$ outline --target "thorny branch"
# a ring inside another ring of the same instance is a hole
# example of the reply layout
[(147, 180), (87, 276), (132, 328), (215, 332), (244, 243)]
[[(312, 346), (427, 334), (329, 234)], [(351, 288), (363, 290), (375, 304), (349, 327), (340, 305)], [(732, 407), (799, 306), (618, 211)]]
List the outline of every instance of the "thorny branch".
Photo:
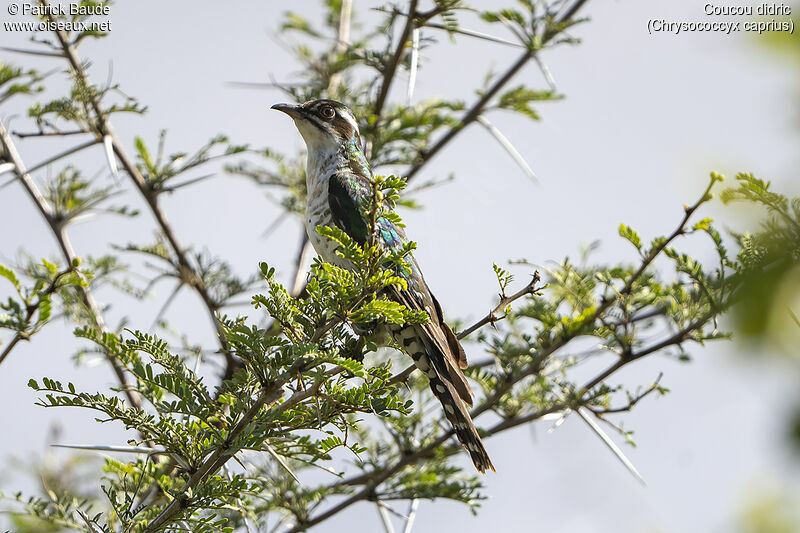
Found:
[(515, 293), (509, 296), (501, 295), (501, 299), (497, 306), (493, 309), (484, 317), (471, 326), (462, 331), (457, 334), (458, 339), (461, 340), (477, 330), (488, 324), (492, 325), (504, 319), (506, 315), (500, 316), (496, 315), (505, 309), (512, 303), (523, 296), (530, 295), (535, 295), (547, 286), (537, 287), (536, 285), (540, 280), (540, 276), (537, 270), (533, 275), (530, 283)]
[[(487, 437), (536, 420), (545, 415), (585, 406), (587, 394), (627, 364), (673, 346), (680, 346), (685, 342), (693, 339), (696, 331), (714, 318), (716, 310), (709, 310), (677, 332), (662, 340), (636, 351), (628, 351), (618, 356), (615, 362), (576, 390), (572, 398), (557, 402), (545, 409), (504, 419), (481, 433)], [(364, 486), (358, 492), (336, 505), (290, 530), (291, 533), (302, 531), (329, 518), (355, 503), (371, 498), (378, 486), (405, 467), (428, 457), (454, 435), (454, 431), (450, 428), (426, 446), (406, 455), (396, 463), (336, 483), (331, 486)], [(543, 346), (530, 365), (512, 374), (507, 374), (498, 388), (471, 411), (471, 418), (476, 419), (486, 412), (494, 410), (502, 398), (512, 390), (514, 386), (526, 378), (540, 373), (542, 363), (551, 355), (571, 342), (578, 333), (574, 332), (557, 339), (549, 345)], [(679, 226), (661, 245), (654, 248), (658, 253), (644, 257), (640, 266), (628, 279), (621, 293), (629, 293), (634, 283), (641, 278), (647, 268), (661, 251), (678, 236), (685, 233), (688, 221), (697, 208), (708, 199), (708, 188), (697, 203), (685, 209), (685, 214)], [(643, 393), (631, 398), (629, 408), (657, 389), (657, 382)], [(460, 445), (453, 444), (444, 448), (445, 455), (461, 451)], [(601, 419), (603, 414), (617, 412), (613, 409), (591, 411)], [(602, 303), (598, 308), (606, 309), (611, 305)], [(600, 315), (596, 312), (591, 321), (596, 321)], [(399, 375), (391, 380), (397, 383)]]
[[(0, 138), (6, 157), (14, 166), (14, 172), (46, 222), (58, 244), (62, 255), (67, 265), (75, 264), (76, 256), (64, 226), (54, 215), (52, 209), (27, 170), (4, 124), (0, 123)], [(104, 333), (109, 333), (91, 290), (88, 286), (78, 286), (79, 295), (97, 329)], [(123, 369), (118, 360), (106, 354), (106, 359), (110, 365), (122, 389), (131, 405), (137, 408), (141, 407), (141, 401), (138, 394), (131, 390), (126, 376)]]
[[(459, 126), (452, 128), (432, 146), (420, 154), (419, 161), (413, 165), (406, 173), (407, 179), (412, 179), (433, 157), (453, 140), (467, 126), (476, 121), (486, 108), (492, 99), (530, 60), (535, 58), (538, 51), (557, 35), (559, 31), (551, 31), (544, 34), (538, 47), (528, 46), (504, 74), (499, 77), (480, 97), (469, 109), (460, 120)], [(572, 19), (588, 0), (577, 0), (556, 20), (556, 26), (562, 25)]]
[[(92, 93), (89, 97), (89, 103), (95, 119), (94, 125), (96, 129), (95, 133), (100, 141), (109, 138), (116, 156), (147, 204), (152, 214), (174, 253), (180, 269), (180, 277), (198, 293), (215, 328), (226, 364), (225, 378), (229, 378), (235, 367), (235, 361), (230, 351), (222, 323), (217, 315), (218, 306), (214, 301), (197, 269), (189, 259), (189, 255), (178, 239), (158, 201), (158, 195), (148, 183), (125, 149), (103, 109), (97, 95)], [(76, 77), (86, 86), (91, 86), (87, 75), (74, 47), (63, 30), (56, 26), (57, 16), (49, 7), (49, 0), (39, 0), (40, 4), (45, 7), (48, 19), (56, 28), (54, 32), (60, 46)]]
[[(59, 272), (43, 291), (40, 292), (40, 298), (34, 303), (27, 305), (25, 319), (25, 330), (27, 330), (33, 317), (41, 306), (42, 302), (41, 295), (49, 296), (55, 293), (59, 288), (59, 281), (66, 275), (75, 270), (75, 264), (70, 264), (66, 270)], [(30, 336), (28, 331), (18, 331), (12, 339), (0, 354), (0, 363), (1, 365), (17, 344), (23, 340), (29, 340)]]
[[(500, 302), (485, 316), (461, 332), (457, 334), (457, 339), (462, 340), (472, 333), (488, 324), (495, 324), (505, 318), (505, 315), (501, 316), (497, 316), (498, 313), (504, 310), (515, 301), (527, 295), (535, 295), (547, 286), (537, 287), (536, 284), (541, 280), (537, 270), (532, 277), (531, 282), (515, 293), (509, 296), (500, 295)], [(413, 364), (391, 378), (390, 383), (401, 383), (406, 381), (416, 368)]]

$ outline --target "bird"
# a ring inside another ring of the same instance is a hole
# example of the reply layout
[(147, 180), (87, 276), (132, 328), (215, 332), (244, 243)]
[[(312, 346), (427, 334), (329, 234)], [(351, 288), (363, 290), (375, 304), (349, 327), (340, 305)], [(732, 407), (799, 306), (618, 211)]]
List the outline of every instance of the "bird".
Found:
[[(320, 257), (325, 261), (344, 268), (352, 268), (352, 264), (335, 253), (338, 244), (316, 232), (318, 226), (337, 227), (362, 246), (369, 242), (371, 223), (364, 214), (372, 198), (373, 173), (364, 152), (357, 119), (347, 106), (332, 99), (317, 99), (300, 104), (276, 103), (271, 107), (291, 117), (305, 142), (307, 150), (306, 173), (307, 198), (304, 222), (309, 240)], [(442, 405), (444, 413), (461, 445), (465, 448), (477, 470), (482, 473), (495, 470), (468, 411), (473, 403), (473, 393), (463, 371), (467, 366), (466, 355), (457, 337), (444, 320), (441, 306), (431, 292), (413, 255), (409, 254), (405, 259), (407, 268), (397, 270), (407, 283), (406, 289), (394, 286), (388, 290), (389, 297), (409, 309), (426, 311), (429, 318), (427, 324), (392, 326), (389, 332), (397, 343), (412, 359), (416, 367), (427, 376), (431, 390)], [(403, 228), (381, 216), (376, 222), (375, 234), (381, 246), (393, 251), (408, 242)]]

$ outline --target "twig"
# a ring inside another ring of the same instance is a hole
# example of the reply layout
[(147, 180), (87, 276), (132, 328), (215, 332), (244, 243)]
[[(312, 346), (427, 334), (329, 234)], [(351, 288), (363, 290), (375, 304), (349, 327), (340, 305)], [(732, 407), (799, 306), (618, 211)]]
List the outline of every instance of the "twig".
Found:
[[(535, 271), (530, 283), (515, 293), (509, 296), (500, 295), (500, 303), (486, 315), (474, 324), (457, 334), (457, 338), (461, 340), (477, 330), (488, 324), (494, 324), (506, 317), (505, 316), (499, 317), (496, 314), (503, 310), (509, 305), (523, 296), (530, 294), (535, 294), (544, 287), (535, 287), (540, 280), (539, 271)], [(389, 384), (404, 383), (417, 367), (412, 364), (396, 375), (389, 380)]]
[[(85, 134), (90, 134), (91, 132), (84, 130), (72, 130), (68, 131), (57, 131), (47, 132), (43, 131), (35, 132), (20, 132), (14, 131), (13, 135), (22, 139), (30, 137), (62, 136), (67, 136)], [(62, 57), (59, 53), (59, 57)]]
[[(226, 360), (226, 377), (235, 366), (235, 361), (230, 351), (224, 328), (217, 314), (217, 307), (197, 269), (192, 265), (188, 254), (179, 241), (163, 211), (158, 204), (158, 196), (148, 183), (124, 148), (101, 105), (100, 100), (96, 93), (90, 93), (88, 98), (91, 109), (95, 116), (95, 125), (99, 140), (109, 139), (114, 153), (144, 199), (176, 257), (181, 271), (181, 275), (199, 295), (215, 328), (221, 348), (221, 352)], [(57, 27), (53, 32), (57, 38), (65, 57), (71, 66), (75, 76), (86, 86), (91, 86), (88, 77), (73, 45), (68, 39), (64, 31)], [(45, 6), (48, 19), (51, 23), (57, 22), (57, 17), (49, 7), (49, 0), (39, 0), (40, 5)]]
[(42, 296), (49, 296), (55, 293), (59, 289), (58, 282), (62, 277), (75, 270), (75, 265), (71, 262), (66, 270), (57, 274), (44, 291), (40, 291), (37, 296), (37, 302), (27, 305), (23, 331), (18, 331), (0, 354), (0, 364), (2, 364), (17, 344), (23, 340), (29, 340), (31, 333), (27, 331), (34, 316), (39, 309), (42, 303)]
[(644, 391), (636, 395), (629, 399), (628, 403), (621, 407), (613, 408), (600, 409), (589, 406), (585, 407), (600, 419), (604, 415), (631, 411), (636, 404), (659, 388), (659, 384), (664, 374), (660, 372), (658, 376), (651, 386)]
[[(49, 204), (40, 191), (27, 170), (4, 124), (0, 120), (0, 141), (9, 160), (14, 164), (16, 173), (23, 186), (49, 227), (58, 244), (65, 262), (69, 265), (74, 264), (76, 257), (65, 229), (55, 217)], [(112, 369), (123, 391), (131, 405), (136, 408), (141, 408), (141, 399), (135, 392), (130, 389), (127, 378), (120, 363), (110, 355), (104, 352), (105, 357)], [(91, 291), (88, 286), (78, 286), (79, 295), (97, 329), (102, 332), (107, 333), (107, 329)]]
[(497, 314), (518, 299), (529, 294), (535, 294), (544, 287), (535, 287), (540, 280), (539, 272), (535, 271), (529, 284), (524, 287), (512, 295), (504, 297), (501, 294), (501, 299), (497, 306), (491, 310), (488, 314), (471, 326), (456, 335), (461, 340), (487, 324), (494, 324), (505, 317), (498, 317)]
[[(496, 80), (492, 85), (470, 108), (461, 119), (458, 127), (451, 128), (446, 134), (429, 148), (420, 154), (420, 159), (406, 173), (407, 181), (412, 178), (440, 151), (446, 146), (467, 126), (477, 120), (493, 97), (504, 87), (537, 52), (534, 48), (530, 48), (525, 50), (501, 77)], [(556, 22), (557, 26), (571, 20), (580, 9), (588, 0), (576, 0)], [(544, 47), (550, 40), (559, 33), (548, 31), (542, 36), (540, 48)]]
[(414, 24), (414, 19), (416, 15), (417, 4), (417, 0), (411, 0), (406, 18), (406, 22), (401, 33), (400, 38), (389, 63), (384, 65), (383, 72), (383, 79), (380, 89), (373, 111), (373, 115), (380, 116), (386, 101), (393, 78), (405, 52), (406, 44)]
[(63, 57), (61, 53), (56, 52), (52, 52), (39, 50), (35, 50), (25, 49), (10, 47), (0, 47), (0, 50), (8, 51), (9, 52), (30, 55), (42, 56), (49, 57)]

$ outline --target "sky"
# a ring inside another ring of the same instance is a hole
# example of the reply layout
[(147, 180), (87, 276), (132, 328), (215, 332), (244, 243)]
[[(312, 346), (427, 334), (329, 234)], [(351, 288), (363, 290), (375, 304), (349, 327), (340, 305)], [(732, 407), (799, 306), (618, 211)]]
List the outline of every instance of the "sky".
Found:
[[(800, 194), (800, 183), (789, 180), (797, 164), (796, 74), (761, 48), (758, 35), (697, 33), (648, 34), (648, 20), (707, 21), (700, 2), (619, 1), (588, 3), (584, 13), (592, 19), (572, 32), (583, 44), (549, 51), (543, 55), (565, 100), (540, 105), (541, 123), (499, 112), (489, 116), (529, 161), (541, 183), (533, 185), (481, 127), (473, 125), (427, 166), (425, 178), (442, 178), (453, 172), (457, 180), (418, 196), (425, 209), (402, 212), (411, 237), (418, 242), (418, 261), (448, 316), (475, 320), (492, 307), (497, 286), (490, 264), (523, 258), (546, 267), (599, 240), (593, 261), (636, 260), (631, 247), (616, 235), (620, 222), (632, 225), (645, 239), (670, 232), (682, 216), (682, 205), (697, 200), (712, 169), (732, 177), (738, 171), (753, 172), (788, 194)], [(796, 399), (797, 370), (780, 361), (752, 356), (753, 347), (736, 340), (692, 348), (690, 365), (657, 355), (627, 367), (611, 383), (648, 384), (662, 371), (669, 396), (646, 400), (623, 419), (639, 446), (623, 448), (648, 483), (641, 487), (578, 418), (571, 417), (554, 433), (544, 421), (494, 437), (486, 444), (498, 472), (485, 478), (487, 499), (475, 518), (464, 505), (446, 502), (421, 503), (414, 531), (472, 531), (631, 532), (731, 532), (754, 494), (773, 489), (795, 496), (800, 494), (800, 469), (785, 444), (783, 424), (789, 403)], [(81, 48), (95, 80), (113, 79), (148, 107), (147, 115), (114, 118), (115, 129), (130, 146), (136, 135), (155, 145), (159, 130), (168, 128), (167, 151), (191, 150), (222, 131), (234, 141), (296, 153), (303, 143), (286, 117), (268, 108), (285, 98), (275, 91), (244, 89), (231, 83), (290, 79), (300, 70), (275, 32), (286, 3), (230, 1), (225, 3), (141, 0), (113, 5), (109, 37)], [(223, 175), (164, 200), (164, 208), (182, 241), (226, 258), (243, 276), (254, 272), (258, 261), (267, 259), (287, 280), (302, 226), (291, 220), (266, 239), (262, 233), (280, 212), (259, 189), (241, 179)], [(0, 424), (9, 438), (0, 439), (0, 457), (25, 462), (47, 451), (46, 438), (53, 423), (61, 427), (59, 442), (121, 444), (125, 433), (79, 412), (34, 407), (35, 394), (25, 385), (30, 377), (76, 375), (71, 356), (77, 346), (68, 327), (55, 323), (13, 353), (0, 371)], [(514, 61), (516, 50), (485, 42), (425, 33), (443, 41), (423, 55), (415, 99), (447, 94), (469, 99), (487, 71), (500, 72)], [(55, 255), (55, 245), (20, 186), (0, 190), (0, 263), (13, 262), (22, 248), (34, 257)], [(109, 242), (147, 242), (153, 234), (147, 213), (134, 220), (106, 218), (77, 226), (70, 232), (79, 255), (103, 253)], [(133, 327), (147, 328), (171, 286), (159, 285), (156, 297), (143, 302), (121, 299), (109, 288), (98, 293), (99, 300), (119, 302), (107, 315), (111, 324), (126, 316)], [(170, 316), (172, 323), (206, 346), (214, 343), (208, 320), (193, 294), (179, 295)], [(376, 507), (362, 502), (317, 529), (351, 532), (354, 519), (367, 531), (380, 530)], [(63, 145), (64, 140), (23, 140), (17, 145), (29, 165)], [(91, 390), (112, 379), (103, 365), (79, 366), (74, 382)], [(751, 222), (747, 215), (715, 203), (706, 212), (732, 229)], [(74, 160), (90, 171), (102, 171), (105, 163), (99, 146)], [(516, 82), (545, 87), (539, 70), (532, 64), (521, 72)], [(3, 52), (2, 59), (44, 68), (52, 63)], [(2, 32), (0, 46), (25, 46), (24, 35)], [(0, 110), (5, 119), (23, 114), (28, 101)], [(31, 486), (18, 475), (5, 478), (4, 489)], [(506, 35), (465, 16), (464, 27)], [(294, 6), (312, 19), (318, 11), (316, 1)], [(361, 1), (355, 7), (365, 18), (377, 3)], [(476, 1), (481, 10), (506, 4)], [(141, 206), (135, 194), (117, 200)], [(50, 456), (57, 465), (64, 454)]]

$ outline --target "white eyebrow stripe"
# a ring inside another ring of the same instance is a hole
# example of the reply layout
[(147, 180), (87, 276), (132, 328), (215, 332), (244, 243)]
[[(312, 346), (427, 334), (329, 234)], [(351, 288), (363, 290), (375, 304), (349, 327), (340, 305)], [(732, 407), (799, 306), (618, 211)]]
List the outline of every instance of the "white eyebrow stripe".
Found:
[(359, 128), (357, 123), (355, 119), (351, 113), (344, 111), (340, 111), (340, 113), (345, 120), (352, 126), (356, 133), (360, 134)]

